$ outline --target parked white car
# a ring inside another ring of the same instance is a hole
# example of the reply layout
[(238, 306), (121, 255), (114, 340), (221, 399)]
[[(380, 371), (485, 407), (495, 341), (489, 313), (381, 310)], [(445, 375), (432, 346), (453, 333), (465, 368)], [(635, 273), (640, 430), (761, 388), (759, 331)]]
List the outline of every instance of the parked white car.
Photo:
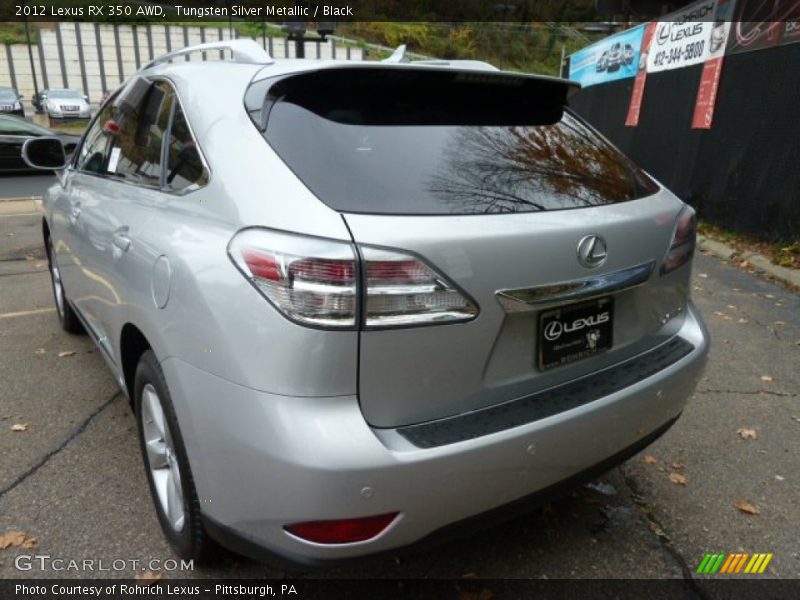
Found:
[(91, 119), (91, 109), (88, 97), (80, 91), (68, 89), (50, 89), (42, 93), (45, 97), (44, 104), (44, 111), (50, 119)]

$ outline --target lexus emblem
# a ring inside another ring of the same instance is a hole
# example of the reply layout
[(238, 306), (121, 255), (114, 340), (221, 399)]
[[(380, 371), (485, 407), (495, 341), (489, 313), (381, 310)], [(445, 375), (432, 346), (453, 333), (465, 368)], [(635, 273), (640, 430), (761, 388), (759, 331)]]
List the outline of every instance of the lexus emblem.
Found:
[(600, 236), (594, 235), (590, 235), (581, 239), (578, 244), (578, 259), (581, 265), (587, 268), (596, 268), (603, 264), (607, 258), (607, 248), (605, 240)]

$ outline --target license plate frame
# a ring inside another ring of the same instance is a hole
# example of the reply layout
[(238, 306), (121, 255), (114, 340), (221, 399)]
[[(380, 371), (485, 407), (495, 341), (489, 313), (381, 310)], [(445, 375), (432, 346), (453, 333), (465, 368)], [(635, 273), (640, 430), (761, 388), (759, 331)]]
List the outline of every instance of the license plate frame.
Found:
[(537, 359), (539, 370), (544, 371), (560, 366), (577, 362), (608, 351), (613, 347), (614, 311), (614, 296), (606, 296), (583, 302), (558, 306), (541, 312), (538, 319), (537, 344)]

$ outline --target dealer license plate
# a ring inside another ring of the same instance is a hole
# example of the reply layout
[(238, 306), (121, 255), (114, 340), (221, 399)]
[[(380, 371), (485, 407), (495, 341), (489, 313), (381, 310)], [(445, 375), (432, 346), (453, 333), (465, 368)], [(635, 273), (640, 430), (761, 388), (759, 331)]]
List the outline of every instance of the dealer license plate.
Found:
[(539, 318), (538, 343), (538, 351), (539, 369), (544, 370), (578, 361), (608, 350), (612, 347), (613, 335), (614, 304), (612, 297), (605, 297), (582, 303), (565, 306), (542, 312)]

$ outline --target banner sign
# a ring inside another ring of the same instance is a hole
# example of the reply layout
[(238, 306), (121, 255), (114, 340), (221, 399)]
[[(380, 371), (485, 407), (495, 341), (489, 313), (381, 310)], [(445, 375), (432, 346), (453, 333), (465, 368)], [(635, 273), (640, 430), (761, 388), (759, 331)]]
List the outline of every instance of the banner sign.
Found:
[(738, 0), (728, 43), (728, 54), (735, 54), (793, 43), (800, 42), (800, 0), (785, 0), (770, 2), (763, 0)]
[[(723, 60), (728, 38), (728, 30), (731, 26), (730, 15), (736, 0), (717, 0), (714, 16), (714, 23), (711, 35), (711, 47), (706, 61), (704, 65), (696, 99), (692, 123), (692, 129), (710, 129), (712, 124), (718, 89), (721, 76)], [(722, 40), (721, 45), (715, 45), (713, 40)]]
[(641, 48), (641, 55), (638, 67), (638, 71), (634, 83), (628, 113), (626, 119), (625, 125), (634, 127), (638, 125), (646, 80), (647, 74), (646, 61), (655, 31), (656, 23), (648, 23), (645, 27)]
[(634, 28), (618, 33), (571, 55), (570, 60), (569, 78), (581, 83), (583, 87), (623, 79), (636, 77), (640, 56), (640, 49), (645, 25)]
[[(668, 16), (662, 21), (657, 22), (653, 43), (647, 58), (647, 70), (651, 73), (680, 68), (703, 63), (710, 58), (723, 55), (730, 25), (725, 19), (731, 17), (728, 13), (731, 3), (714, 0), (702, 0)], [(718, 12), (718, 4), (725, 4), (725, 10)]]

